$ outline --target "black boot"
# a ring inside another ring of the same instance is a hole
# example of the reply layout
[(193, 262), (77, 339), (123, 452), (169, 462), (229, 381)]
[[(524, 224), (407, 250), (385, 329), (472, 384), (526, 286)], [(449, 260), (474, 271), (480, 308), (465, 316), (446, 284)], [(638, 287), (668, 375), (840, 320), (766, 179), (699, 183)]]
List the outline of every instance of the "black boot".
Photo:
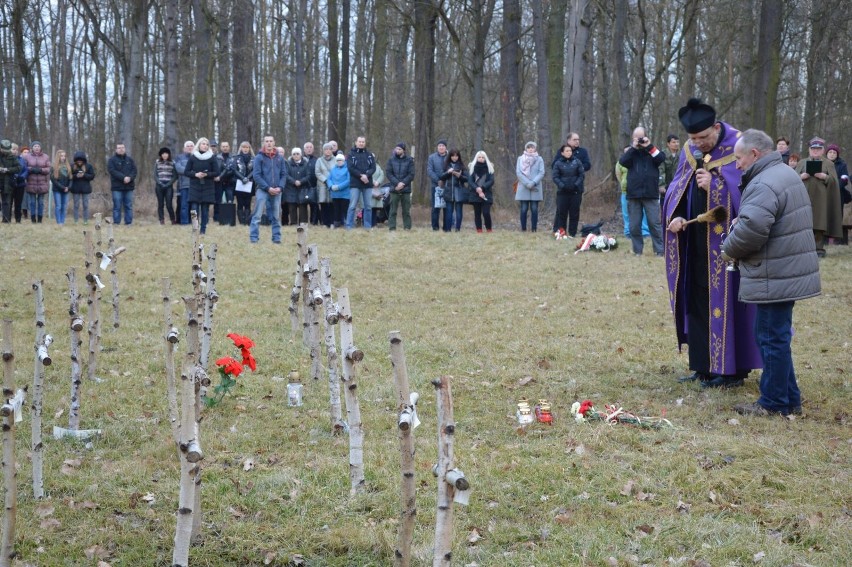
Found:
[(37, 223), (42, 223), (43, 215), (38, 215), (37, 218)]

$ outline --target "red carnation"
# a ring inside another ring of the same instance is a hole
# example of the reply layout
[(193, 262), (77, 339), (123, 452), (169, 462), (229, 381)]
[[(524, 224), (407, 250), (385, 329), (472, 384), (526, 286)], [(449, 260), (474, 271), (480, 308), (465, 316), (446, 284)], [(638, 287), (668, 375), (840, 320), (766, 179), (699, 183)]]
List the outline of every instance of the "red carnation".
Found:
[(234, 342), (235, 346), (245, 351), (250, 349), (254, 347), (255, 343), (248, 337), (239, 335), (235, 333), (231, 333), (226, 336)]
[(588, 411), (593, 407), (593, 403), (589, 400), (584, 400), (581, 404), (578, 413), (585, 416)]
[(243, 356), (242, 364), (249, 367), (253, 373), (256, 369), (256, 361), (252, 354), (245, 348), (242, 352), (242, 358)]
[(224, 373), (235, 378), (242, 372), (242, 365), (236, 360), (232, 357), (224, 357), (216, 360), (215, 364), (221, 368)]

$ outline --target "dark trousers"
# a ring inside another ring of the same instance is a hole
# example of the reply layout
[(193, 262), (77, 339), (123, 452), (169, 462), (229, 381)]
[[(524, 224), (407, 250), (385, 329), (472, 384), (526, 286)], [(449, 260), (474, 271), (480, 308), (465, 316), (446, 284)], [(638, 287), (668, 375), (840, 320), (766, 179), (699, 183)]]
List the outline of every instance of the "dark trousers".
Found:
[(245, 225), (250, 223), (252, 212), (251, 206), (252, 194), (248, 192), (236, 192), (237, 212), (237, 216), (239, 223)]
[(333, 226), (340, 227), (344, 225), (349, 205), (349, 198), (342, 199), (334, 198), (333, 201)]
[(25, 187), (20, 187), (18, 188), (13, 188), (12, 193), (12, 205), (14, 212), (15, 221), (20, 223), (22, 216), (22, 204), (24, 201)]
[(2, 222), (7, 223), (11, 222), (12, 199), (12, 195), (11, 191), (0, 193), (0, 203), (2, 203)]
[(288, 224), (293, 225), (298, 225), (304, 223), (309, 223), (308, 210), (308, 204), (306, 203), (301, 204), (293, 203), (287, 203), (288, 213)]
[(760, 381), (760, 396), (758, 403), (765, 408), (785, 414), (791, 413), (801, 406), (801, 395), (796, 381), (791, 350), (793, 301), (762, 304), (756, 305), (755, 330), (755, 338), (759, 348), (763, 362), (763, 369)]
[(485, 229), (489, 231), (492, 230), (492, 221), (490, 212), (492, 204), (491, 202), (473, 202), (475, 228), (478, 230), (482, 230), (483, 226), (483, 218)]
[(555, 232), (561, 229), (565, 229), (568, 235), (576, 237), (579, 219), (579, 215), (582, 199), (582, 193), (576, 192), (559, 191), (556, 196), (556, 205), (557, 205), (553, 231)]
[(319, 210), (319, 218), (321, 224), (327, 227), (331, 227), (334, 222), (335, 215), (334, 210), (335, 212), (334, 204), (331, 202), (327, 203), (322, 203), (318, 204)]
[(175, 223), (175, 213), (172, 203), (174, 190), (172, 185), (164, 186), (157, 184), (155, 189), (158, 203), (157, 206), (158, 217), (160, 222), (164, 222), (164, 206), (167, 211), (171, 222)]

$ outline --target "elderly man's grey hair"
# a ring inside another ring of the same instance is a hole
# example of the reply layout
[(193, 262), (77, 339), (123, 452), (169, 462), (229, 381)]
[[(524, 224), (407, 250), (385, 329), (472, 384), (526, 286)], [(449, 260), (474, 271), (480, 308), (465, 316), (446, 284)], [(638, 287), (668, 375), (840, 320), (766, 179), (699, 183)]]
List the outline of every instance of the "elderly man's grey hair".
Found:
[(776, 146), (771, 137), (763, 131), (756, 129), (749, 129), (743, 132), (736, 144), (746, 151), (756, 149), (762, 155), (774, 150)]

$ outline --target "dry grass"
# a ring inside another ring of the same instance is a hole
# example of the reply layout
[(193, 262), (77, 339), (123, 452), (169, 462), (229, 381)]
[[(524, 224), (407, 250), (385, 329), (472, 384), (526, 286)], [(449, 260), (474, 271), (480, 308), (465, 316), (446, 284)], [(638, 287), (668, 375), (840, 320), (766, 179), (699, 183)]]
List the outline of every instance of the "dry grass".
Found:
[[(286, 375), (293, 367), (308, 375), (308, 357), (299, 337), (291, 336), (286, 310), (295, 256), (295, 233), (285, 230), (285, 246), (272, 246), (266, 226), (259, 245), (249, 245), (245, 228), (210, 227), (205, 242), (218, 244), (218, 304), (212, 357), (231, 354), (226, 332), (246, 333), (257, 342), (258, 373), (240, 379), (238, 393), (206, 413), (201, 432), (206, 454), (203, 491), (204, 541), (190, 552), (192, 565), (284, 565), (297, 553), (310, 565), (390, 565), (399, 514), (399, 464), (388, 332), (402, 331), (413, 389), (421, 392), (420, 416), (424, 426), (416, 431), (418, 490), (417, 566), (431, 563), (435, 498), (435, 406), (430, 379), (443, 374), (453, 375), (457, 463), (474, 485), (471, 506), (455, 510), (455, 565), (697, 565), (748, 565), (763, 551), (762, 565), (843, 565), (850, 559), (850, 348), (851, 248), (833, 246), (822, 263), (824, 295), (796, 306), (794, 351), (806, 415), (795, 420), (742, 418), (730, 411), (731, 404), (757, 398), (756, 374), (739, 391), (703, 392), (674, 380), (685, 368), (686, 356), (677, 354), (660, 258), (631, 256), (627, 243), (614, 253), (574, 255), (545, 231), (534, 235), (502, 230), (490, 235), (433, 233), (424, 229), (398, 233), (310, 229), (309, 240), (332, 259), (335, 285), (349, 287), (355, 319), (355, 339), (367, 356), (357, 371), (366, 439), (367, 492), (349, 497), (347, 439), (329, 436), (326, 382), (306, 384), (306, 406), (286, 408)], [(190, 231), (185, 227), (161, 227), (144, 220), (133, 227), (116, 229), (117, 243), (129, 249), (121, 259), (122, 327), (104, 331), (98, 383), (84, 383), (82, 427), (105, 430), (90, 450), (75, 442), (45, 440), (45, 502), (34, 502), (30, 488), (29, 411), (17, 432), (19, 499), (17, 547), (22, 565), (95, 565), (97, 554), (113, 565), (170, 565), (180, 470), (167, 423), (161, 335), (160, 277), (171, 277), (175, 296), (190, 293)], [(18, 384), (32, 381), (33, 278), (43, 278), (55, 364), (46, 371), (45, 430), (67, 424), (69, 382), (66, 272), (72, 264), (82, 271), (82, 226), (24, 225), (0, 227), (2, 316), (14, 319)], [(567, 414), (572, 401), (616, 402), (645, 415), (666, 415), (677, 428), (659, 431), (574, 423)], [(513, 412), (521, 396), (553, 402), (556, 425), (517, 432)], [(246, 458), (255, 459), (254, 470), (242, 470)], [(483, 539), (468, 543), (474, 528)]]

